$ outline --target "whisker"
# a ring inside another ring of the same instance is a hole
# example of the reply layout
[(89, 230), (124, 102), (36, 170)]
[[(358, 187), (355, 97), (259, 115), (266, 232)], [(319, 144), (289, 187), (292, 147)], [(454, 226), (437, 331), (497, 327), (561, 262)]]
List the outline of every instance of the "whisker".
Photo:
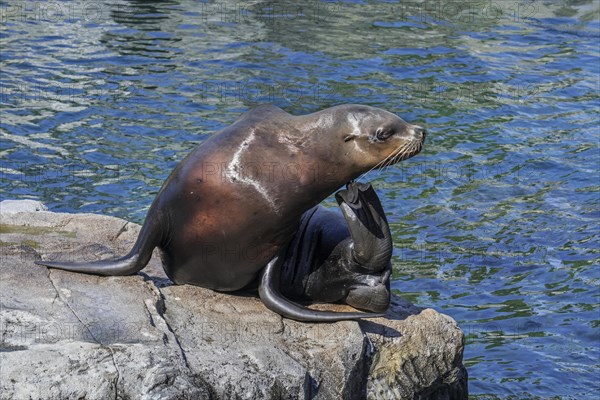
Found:
[(378, 175), (385, 171), (389, 167), (392, 165), (405, 160), (411, 157), (416, 154), (422, 150), (423, 143), (420, 141), (410, 141), (410, 142), (401, 144), (398, 148), (394, 149), (387, 157), (379, 162), (373, 167), (356, 178), (356, 180), (359, 180), (372, 171), (378, 169)]
[(359, 179), (375, 169), (379, 168), (386, 163), (389, 159), (393, 159), (396, 155), (402, 151), (405, 146), (406, 148), (406, 144), (402, 144), (389, 155), (384, 159), (378, 163), (373, 167), (369, 170), (359, 176), (357, 179)]
[(383, 160), (377, 163), (377, 164), (367, 171), (360, 175), (357, 179), (358, 180), (360, 179), (367, 174), (375, 169), (379, 168), (387, 159), (393, 156), (395, 152), (395, 151)]
[(418, 146), (418, 142), (410, 142), (405, 146), (397, 151), (394, 152), (394, 157), (388, 160), (382, 170), (384, 170), (393, 164), (404, 160), (408, 158), (412, 155), (415, 154), (416, 146)]
[(389, 165), (393, 164), (396, 157), (400, 154), (406, 151), (407, 147), (411, 144), (405, 143), (396, 149), (387, 157), (379, 163), (377, 164), (378, 168), (379, 166), (378, 175), (382, 173)]

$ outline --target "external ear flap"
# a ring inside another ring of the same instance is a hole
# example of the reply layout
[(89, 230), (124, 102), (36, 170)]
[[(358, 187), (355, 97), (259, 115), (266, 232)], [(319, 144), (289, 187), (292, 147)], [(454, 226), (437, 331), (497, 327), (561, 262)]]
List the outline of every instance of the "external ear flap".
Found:
[(344, 142), (347, 142), (355, 138), (358, 135), (353, 134), (349, 134), (344, 137)]

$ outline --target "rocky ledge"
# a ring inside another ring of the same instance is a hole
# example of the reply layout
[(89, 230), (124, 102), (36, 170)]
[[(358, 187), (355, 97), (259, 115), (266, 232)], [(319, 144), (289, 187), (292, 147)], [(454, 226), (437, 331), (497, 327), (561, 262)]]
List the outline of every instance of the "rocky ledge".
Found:
[[(41, 203), (30, 201), (5, 201), (0, 204), (0, 330), (0, 395), (2, 399), (234, 399), (467, 399), (467, 374), (462, 364), (464, 336), (454, 320), (431, 309), (419, 308), (398, 297), (394, 298), (386, 317), (355, 322), (310, 324), (284, 319), (266, 309), (257, 297), (247, 294), (226, 294), (187, 285), (174, 285), (165, 277), (156, 253), (147, 268), (137, 275), (125, 277), (100, 277), (47, 269), (34, 264), (34, 259), (94, 260), (126, 253), (135, 239), (140, 226), (116, 218), (90, 214), (49, 213)], [(346, 310), (350, 308), (340, 305), (320, 305), (324, 309)]]

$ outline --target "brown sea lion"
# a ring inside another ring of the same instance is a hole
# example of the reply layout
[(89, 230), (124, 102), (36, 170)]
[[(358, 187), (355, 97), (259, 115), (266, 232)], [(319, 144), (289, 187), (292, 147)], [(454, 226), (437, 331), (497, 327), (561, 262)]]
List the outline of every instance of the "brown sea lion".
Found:
[[(146, 266), (156, 246), (160, 249), (166, 274), (176, 284), (191, 284), (222, 291), (233, 291), (246, 287), (262, 273), (259, 293), (266, 306), (286, 317), (306, 321), (333, 321), (382, 315), (370, 313), (314, 311), (295, 303), (281, 293), (287, 291), (294, 298), (316, 301), (343, 301), (358, 308), (382, 313), (389, 305), (389, 278), (392, 243), (383, 209), (370, 185), (351, 183), (336, 196), (345, 218), (316, 206), (337, 189), (368, 171), (412, 157), (421, 150), (425, 135), (424, 128), (409, 124), (390, 112), (363, 105), (341, 105), (306, 115), (294, 116), (272, 105), (263, 105), (246, 113), (231, 125), (212, 135), (180, 162), (164, 183), (151, 206), (132, 251), (120, 258), (89, 263), (37, 262), (48, 267), (100, 275), (127, 275), (135, 273)], [(311, 243), (316, 252), (308, 254)]]

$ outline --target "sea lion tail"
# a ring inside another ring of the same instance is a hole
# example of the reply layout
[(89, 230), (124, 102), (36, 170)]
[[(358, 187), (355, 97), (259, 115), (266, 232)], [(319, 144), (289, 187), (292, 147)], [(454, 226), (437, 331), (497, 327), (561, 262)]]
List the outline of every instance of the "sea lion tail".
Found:
[(160, 231), (157, 219), (153, 218), (148, 215), (133, 247), (128, 254), (120, 258), (90, 262), (74, 262), (52, 261), (36, 260), (35, 263), (47, 267), (82, 273), (109, 276), (117, 276), (130, 275), (139, 271), (145, 267), (151, 258), (153, 250), (158, 244)]
[(293, 302), (286, 298), (280, 293), (279, 288), (281, 265), (280, 254), (271, 260), (264, 269), (259, 287), (259, 294), (262, 301), (266, 307), (284, 317), (298, 321), (309, 322), (332, 322), (344, 320), (353, 320), (367, 318), (383, 317), (385, 313), (349, 312), (334, 312), (309, 309)]

